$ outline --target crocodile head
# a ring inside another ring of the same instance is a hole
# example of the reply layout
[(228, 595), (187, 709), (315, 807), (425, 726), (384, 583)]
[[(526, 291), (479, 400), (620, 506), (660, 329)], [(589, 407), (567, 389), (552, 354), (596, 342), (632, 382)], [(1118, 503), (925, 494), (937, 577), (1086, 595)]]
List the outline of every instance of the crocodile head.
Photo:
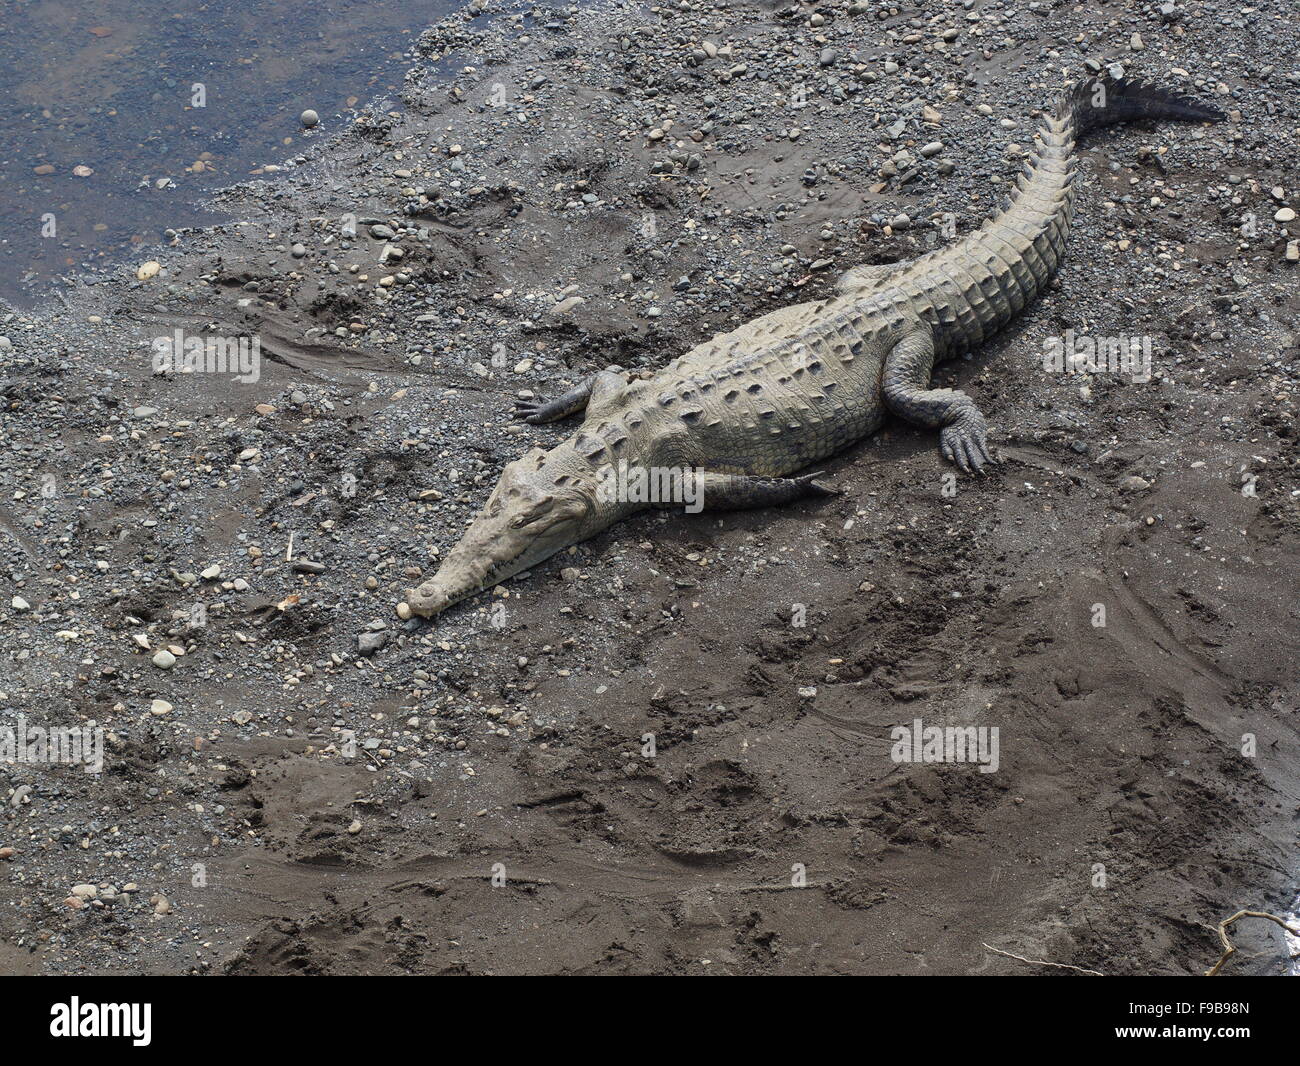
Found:
[(536, 448), (520, 459), (507, 465), (487, 502), (458, 543), (451, 550), (435, 576), (407, 594), (407, 602), (414, 613), (428, 618), (542, 561), (557, 552), (594, 535), (617, 518), (599, 505), (590, 467), (565, 444), (549, 452)]

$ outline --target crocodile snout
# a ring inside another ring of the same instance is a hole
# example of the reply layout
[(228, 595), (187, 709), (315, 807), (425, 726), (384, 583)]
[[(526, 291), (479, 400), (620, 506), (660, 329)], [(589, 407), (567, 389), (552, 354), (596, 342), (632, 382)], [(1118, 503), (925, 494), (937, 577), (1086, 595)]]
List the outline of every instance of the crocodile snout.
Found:
[(435, 577), (407, 593), (406, 601), (414, 614), (424, 617), (432, 617), (442, 612), (454, 602), (454, 598)]

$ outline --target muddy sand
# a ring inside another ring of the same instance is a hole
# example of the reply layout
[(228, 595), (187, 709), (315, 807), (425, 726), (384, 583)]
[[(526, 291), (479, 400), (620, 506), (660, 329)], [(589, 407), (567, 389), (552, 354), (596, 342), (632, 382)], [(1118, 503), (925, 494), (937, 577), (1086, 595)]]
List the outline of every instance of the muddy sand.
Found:
[[(742, 3), (477, 11), (450, 18), (421, 37), (401, 97), (323, 120), (314, 149), (217, 198), (232, 223), (194, 231), (76, 280), (38, 309), (0, 315), (4, 444), (0, 452), (0, 723), (103, 729), (103, 772), (21, 761), (0, 766), (0, 971), (17, 973), (304, 974), (1065, 974), (1000, 952), (1112, 974), (1195, 974), (1219, 957), (1216, 923), (1242, 906), (1287, 913), (1296, 897), (1300, 476), (1296, 439), (1300, 84), (1295, 13), (1221, 3), (932, 3), (922, 7), (837, 2), (815, 6)], [(511, 422), (514, 398), (551, 394), (607, 364), (647, 372), (765, 310), (827, 294), (844, 268), (911, 257), (972, 230), (997, 205), (1032, 144), (1034, 118), (1075, 76), (1116, 65), (1222, 106), (1225, 124), (1120, 127), (1086, 143), (1071, 248), (1053, 288), (993, 343), (936, 371), (983, 407), (1001, 464), (985, 477), (951, 477), (934, 435), (896, 421), (826, 467), (839, 496), (765, 512), (641, 516), (430, 622), (397, 615), (406, 590), (433, 571), (510, 459), (572, 431)], [(916, 723), (998, 729), (998, 765), (895, 760), (891, 730)], [(258, 340), (257, 374), (154, 372), (153, 342), (176, 333)], [(1067, 335), (1148, 340), (1151, 377), (1045, 371), (1043, 351)], [(1283, 974), (1291, 963), (1280, 929), (1242, 924), (1228, 973)]]

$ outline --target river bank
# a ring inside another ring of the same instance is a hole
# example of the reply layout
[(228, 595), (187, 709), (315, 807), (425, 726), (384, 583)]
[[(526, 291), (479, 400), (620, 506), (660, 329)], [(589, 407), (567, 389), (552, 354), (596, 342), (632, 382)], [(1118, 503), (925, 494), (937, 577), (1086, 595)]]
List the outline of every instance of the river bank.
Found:
[[(0, 970), (54, 973), (1041, 973), (999, 951), (1111, 973), (1201, 973), (1219, 957), (1216, 922), (1242, 907), (1283, 910), (1295, 897), (1297, 537), (1295, 222), (1295, 17), (1212, 4), (1010, 8), (968, 0), (944, 6), (697, 4), (449, 18), (423, 35), (399, 101), (379, 102), (281, 176), (224, 190), (212, 206), (238, 219), (84, 276), (54, 305), (4, 316), (0, 620), (3, 719), (104, 730), (104, 773), (20, 763), (0, 775)], [(1117, 64), (1222, 106), (1224, 125), (1121, 128), (1086, 144), (1071, 250), (1054, 288), (1001, 337), (935, 377), (968, 390), (987, 412), (1002, 465), (988, 477), (949, 482), (933, 436), (898, 423), (828, 466), (841, 497), (775, 511), (638, 518), (431, 624), (397, 614), (404, 591), (431, 572), (512, 458), (567, 431), (511, 423), (515, 397), (554, 393), (609, 363), (646, 371), (766, 310), (826, 293), (847, 267), (910, 257), (974, 228), (998, 203), (1032, 143), (1035, 115), (1078, 73)], [(1045, 373), (1042, 353), (1064, 334), (1150, 339), (1152, 379)], [(916, 722), (999, 729), (999, 767), (894, 761), (890, 731)], [(158, 371), (157, 340), (181, 335), (257, 343), (257, 364)], [(1286, 972), (1279, 930), (1242, 928), (1233, 972)]]

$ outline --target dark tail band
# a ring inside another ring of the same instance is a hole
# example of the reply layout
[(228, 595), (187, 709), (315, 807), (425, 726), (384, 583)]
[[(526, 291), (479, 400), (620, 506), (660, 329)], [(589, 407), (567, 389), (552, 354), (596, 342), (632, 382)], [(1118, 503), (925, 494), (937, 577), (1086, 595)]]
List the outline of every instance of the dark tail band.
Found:
[(1062, 99), (1057, 115), (1071, 121), (1077, 139), (1093, 129), (1129, 121), (1164, 119), (1182, 121), (1223, 121), (1226, 115), (1215, 107), (1160, 87), (1148, 81), (1137, 79), (1117, 79), (1101, 76), (1087, 78), (1075, 84)]

